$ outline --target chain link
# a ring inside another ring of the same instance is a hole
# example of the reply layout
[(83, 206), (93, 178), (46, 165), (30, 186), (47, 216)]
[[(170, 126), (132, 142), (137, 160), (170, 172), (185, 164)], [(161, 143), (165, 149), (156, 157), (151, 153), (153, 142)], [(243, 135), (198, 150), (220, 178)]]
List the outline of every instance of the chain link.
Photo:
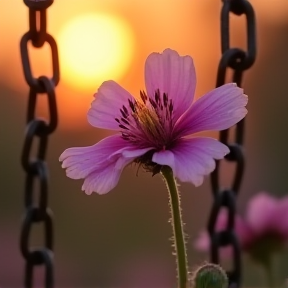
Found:
[[(219, 264), (219, 251), (221, 247), (232, 246), (233, 256), (233, 269), (227, 272), (229, 279), (230, 287), (240, 287), (241, 283), (241, 256), (239, 242), (234, 230), (235, 217), (236, 211), (236, 198), (238, 194), (244, 173), (245, 163), (243, 150), (244, 126), (244, 119), (236, 124), (235, 135), (235, 139), (230, 143), (228, 139), (232, 129), (228, 129), (220, 132), (220, 141), (229, 147), (230, 153), (222, 160), (216, 162), (216, 168), (211, 175), (211, 180), (212, 192), (214, 201), (212, 207), (208, 223), (208, 230), (211, 241), (210, 253), (211, 251), (211, 261)], [(256, 57), (256, 32), (255, 17), (253, 8), (247, 0), (222, 0), (223, 4), (221, 12), (221, 44), (222, 56), (219, 63), (216, 84), (216, 88), (224, 84), (229, 67), (232, 71), (232, 82), (236, 82), (237, 86), (241, 87), (243, 72), (252, 66)], [(245, 15), (246, 19), (247, 45), (247, 52), (239, 48), (230, 48), (230, 23), (229, 19), (231, 14), (239, 15)], [(223, 189), (220, 185), (220, 171), (221, 163), (225, 161), (234, 162), (236, 167), (231, 187)], [(228, 209), (228, 220), (226, 229), (219, 232), (216, 229), (217, 219), (222, 208)]]
[[(46, 32), (47, 22), (46, 16), (47, 8), (53, 4), (53, 0), (44, 0), (40, 1), (30, 0), (24, 0), (24, 2), (29, 9), (29, 31), (22, 36), (20, 43), (20, 48), (22, 65), (25, 79), (29, 87), (29, 94), (27, 116), (27, 125), (21, 159), (22, 166), (26, 174), (24, 194), (25, 213), (21, 229), (20, 242), (20, 249), (26, 263), (25, 268), (24, 288), (33, 288), (33, 276), (35, 266), (43, 265), (45, 268), (44, 288), (54, 288), (53, 257), (53, 213), (48, 207), (48, 170), (45, 160), (49, 135), (56, 129), (58, 119), (57, 112), (55, 89), (59, 81), (59, 66), (58, 51), (56, 42), (52, 36)], [(28, 52), (28, 44), (29, 40), (35, 48), (41, 48), (46, 41), (51, 48), (52, 60), (52, 77), (42, 76), (35, 78), (32, 73)], [(43, 247), (32, 248), (30, 244), (31, 235), (31, 231), (34, 225), (41, 223), (44, 227), (44, 243)], [(48, 101), (49, 120), (39, 118), (36, 114), (37, 99), (40, 94), (46, 94)], [(36, 146), (36, 155), (32, 158), (33, 145)], [(36, 186), (36, 181), (40, 184)]]

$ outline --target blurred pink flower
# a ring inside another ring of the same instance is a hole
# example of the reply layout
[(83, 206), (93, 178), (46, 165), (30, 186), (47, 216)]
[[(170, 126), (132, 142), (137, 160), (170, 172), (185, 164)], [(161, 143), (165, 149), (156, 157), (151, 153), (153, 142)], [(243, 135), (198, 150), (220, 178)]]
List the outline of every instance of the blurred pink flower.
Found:
[(221, 159), (230, 151), (227, 147), (215, 139), (204, 137), (186, 138), (192, 134), (207, 130), (221, 130), (226, 129), (240, 121), (247, 113), (246, 106), (248, 100), (242, 89), (231, 83), (222, 86), (211, 91), (192, 104), (196, 85), (196, 76), (192, 58), (188, 56), (181, 57), (177, 52), (167, 48), (162, 54), (153, 53), (148, 56), (145, 65), (145, 72), (146, 92), (140, 91), (141, 100), (135, 98), (123, 88), (113, 81), (104, 82), (98, 90), (88, 112), (88, 121), (94, 127), (114, 130), (119, 133), (104, 139), (93, 146), (67, 149), (60, 157), (60, 161), (63, 161), (62, 167), (66, 169), (67, 176), (73, 179), (85, 179), (82, 188), (88, 195), (94, 192), (101, 194), (107, 193), (117, 185), (121, 173), (125, 166), (132, 162), (140, 163), (148, 170), (156, 174), (163, 164), (171, 167), (176, 177), (185, 182), (191, 182), (197, 186), (202, 184), (204, 176), (213, 171), (215, 167), (215, 159)]
[[(252, 197), (248, 204), (245, 218), (242, 218), (238, 215), (236, 215), (235, 222), (235, 231), (238, 237), (242, 249), (247, 252), (256, 260), (263, 262), (263, 256), (267, 255), (269, 258), (269, 254), (281, 248), (288, 240), (288, 196), (278, 199), (264, 192), (262, 192)], [(208, 251), (210, 244), (210, 240), (207, 232), (202, 231), (195, 242), (195, 248), (201, 251)], [(226, 209), (222, 209), (217, 220), (216, 227), (217, 231), (225, 230), (228, 218), (228, 214)], [(229, 248), (224, 248), (223, 252), (227, 257), (231, 252)]]

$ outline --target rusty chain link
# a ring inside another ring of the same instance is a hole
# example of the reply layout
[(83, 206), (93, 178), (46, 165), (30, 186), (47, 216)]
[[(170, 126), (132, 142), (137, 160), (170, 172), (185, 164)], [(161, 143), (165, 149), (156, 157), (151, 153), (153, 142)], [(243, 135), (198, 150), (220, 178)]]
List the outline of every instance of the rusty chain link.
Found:
[[(33, 276), (35, 266), (44, 265), (45, 269), (45, 277), (43, 287), (48, 288), (54, 287), (53, 259), (53, 231), (52, 212), (48, 207), (48, 171), (45, 159), (46, 155), (48, 141), (48, 137), (56, 128), (58, 119), (57, 112), (55, 89), (59, 81), (59, 68), (58, 51), (56, 43), (53, 37), (45, 31), (47, 25), (46, 16), (47, 8), (53, 4), (53, 0), (44, 0), (40, 1), (30, 0), (24, 0), (24, 2), (29, 9), (29, 31), (22, 36), (20, 43), (21, 58), (25, 80), (29, 86), (29, 95), (27, 117), (27, 124), (24, 142), (21, 159), (22, 166), (26, 174), (24, 193), (25, 213), (21, 229), (20, 242), (21, 253), (25, 260), (25, 267), (24, 288), (33, 288)], [(32, 73), (28, 52), (28, 44), (29, 40), (35, 48), (41, 48), (46, 41), (51, 48), (52, 60), (52, 77), (42, 76), (35, 78)], [(31, 239), (31, 230), (36, 223), (41, 223), (44, 227), (44, 246), (32, 248), (30, 243)], [(37, 99), (41, 94), (45, 94), (48, 100), (49, 121), (39, 118), (36, 114)], [(32, 158), (33, 145), (37, 147), (36, 155)]]
[[(236, 126), (234, 142), (229, 142), (228, 138), (231, 128), (220, 132), (220, 141), (229, 147), (230, 153), (226, 156), (224, 160), (216, 162), (216, 168), (211, 175), (211, 180), (212, 192), (214, 201), (212, 207), (208, 223), (208, 230), (211, 241), (211, 245), (210, 249), (211, 255), (211, 261), (219, 264), (219, 251), (221, 247), (232, 246), (233, 254), (233, 269), (227, 272), (229, 279), (229, 287), (240, 287), (241, 283), (241, 259), (239, 243), (237, 236), (234, 231), (234, 227), (236, 210), (236, 198), (239, 191), (244, 172), (245, 161), (242, 147), (244, 135), (244, 118)], [(225, 84), (226, 72), (230, 68), (233, 74), (232, 81), (241, 87), (243, 72), (252, 66), (256, 57), (256, 28), (254, 11), (251, 4), (246, 0), (222, 0), (223, 4), (221, 12), (221, 44), (222, 56), (218, 67), (216, 87)], [(239, 48), (231, 48), (229, 36), (230, 30), (230, 24), (229, 17), (232, 13), (239, 16), (245, 15), (246, 19), (247, 45), (247, 52)], [(225, 161), (235, 162), (236, 168), (231, 187), (225, 188), (221, 187), (220, 182), (220, 171), (221, 163)], [(218, 232), (216, 228), (217, 219), (222, 208), (227, 208), (228, 212), (228, 219), (226, 229)]]

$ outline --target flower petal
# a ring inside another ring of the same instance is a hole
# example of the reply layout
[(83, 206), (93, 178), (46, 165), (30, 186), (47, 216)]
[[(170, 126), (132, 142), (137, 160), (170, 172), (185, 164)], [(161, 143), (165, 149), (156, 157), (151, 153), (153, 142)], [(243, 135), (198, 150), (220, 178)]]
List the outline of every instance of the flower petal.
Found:
[[(253, 230), (259, 235), (265, 234), (267, 232), (278, 232), (281, 236), (287, 226), (285, 218), (288, 219), (288, 212), (282, 209), (281, 200), (274, 197), (265, 192), (261, 192), (252, 198), (249, 202), (247, 210), (247, 221)], [(288, 207), (283, 206), (287, 209)], [(284, 205), (286, 205), (284, 201)]]
[(209, 130), (223, 130), (232, 126), (244, 118), (247, 113), (247, 111), (245, 107), (248, 101), (248, 97), (243, 93), (243, 89), (239, 88), (233, 83), (229, 83), (210, 91), (195, 102), (176, 124), (175, 129), (175, 133), (180, 137), (189, 135), (197, 132)]
[(124, 162), (121, 157), (117, 159), (122, 163), (120, 164), (117, 163), (118, 161), (106, 164), (106, 166), (103, 162), (103, 166), (98, 168), (93, 171), (86, 177), (82, 186), (82, 190), (88, 195), (92, 194), (92, 192), (96, 192), (99, 194), (105, 194), (112, 190), (118, 183), (122, 172), (125, 166), (129, 164), (131, 160), (126, 158)]
[(215, 139), (203, 137), (196, 137), (198, 138), (184, 139), (180, 139), (174, 148), (170, 150), (155, 152), (153, 156), (152, 161), (161, 165), (166, 165), (171, 167), (176, 177), (183, 182), (192, 182), (196, 186), (200, 186), (203, 182), (204, 175), (211, 173), (215, 168), (215, 163), (214, 159), (222, 159), (229, 151), (228, 147)]
[[(80, 179), (85, 178), (82, 188), (88, 194), (95, 192), (102, 194), (107, 193), (117, 185), (119, 178), (124, 167), (134, 160), (137, 157), (141, 156), (152, 148), (138, 149), (128, 142), (124, 140), (118, 135), (114, 135), (106, 138), (94, 145), (89, 147), (83, 147), (69, 148), (62, 153), (59, 160), (63, 161), (62, 166), (66, 171), (67, 176), (73, 179)], [(125, 151), (127, 154), (123, 155)]]
[(258, 194), (251, 198), (247, 206), (247, 210), (246, 217), (247, 221), (251, 227), (256, 233), (260, 234), (268, 228), (269, 230), (271, 223), (271, 216), (273, 215), (277, 208), (277, 204), (276, 199), (275, 199), (265, 192), (262, 192)]
[[(249, 246), (250, 243), (255, 239), (254, 235), (252, 231), (245, 221), (237, 214), (235, 216), (235, 224), (234, 228), (239, 240), (242, 249), (243, 248), (244, 249)], [(200, 251), (208, 251), (208, 250), (210, 246), (210, 239), (207, 231), (200, 231), (199, 235), (194, 243), (195, 248)], [(221, 209), (216, 222), (216, 232), (219, 232), (225, 230), (227, 226), (228, 222), (228, 210), (226, 209)], [(222, 251), (224, 255), (222, 256), (227, 257), (232, 256), (232, 251), (226, 248), (222, 250)]]
[(99, 128), (114, 130), (119, 130), (119, 123), (114, 118), (122, 118), (120, 110), (123, 106), (129, 106), (128, 100), (132, 100), (134, 99), (131, 94), (114, 81), (105, 81), (99, 88), (97, 92), (94, 96), (95, 98), (92, 103), (87, 115), (88, 121), (92, 126)]
[(102, 163), (102, 167), (98, 167), (86, 177), (83, 184), (82, 189), (85, 193), (89, 195), (93, 192), (97, 192), (99, 194), (105, 194), (112, 190), (118, 184), (120, 176), (124, 168), (136, 158), (146, 153), (150, 148), (146, 148), (144, 149), (135, 149), (133, 152), (133, 157), (127, 157), (127, 158), (123, 156), (124, 152), (122, 148), (121, 150), (123, 153), (119, 153), (117, 158), (112, 159), (115, 161), (109, 161), (106, 163)]
[(149, 97), (154, 99), (155, 92), (159, 89), (162, 96), (164, 92), (168, 94), (169, 99), (172, 99), (174, 108), (174, 121), (176, 121), (189, 107), (192, 104), (196, 85), (196, 77), (195, 70), (192, 58), (188, 56), (181, 57), (176, 51), (169, 49), (165, 49), (162, 54), (156, 53), (149, 54), (145, 64), (145, 80), (147, 93)]
[(96, 144), (92, 146), (86, 147), (76, 147), (67, 149), (61, 154), (59, 159), (62, 163), (62, 168), (67, 168), (66, 171), (67, 176), (73, 179), (78, 179), (85, 178), (91, 171), (95, 170), (98, 166), (101, 167), (102, 163), (107, 161), (110, 156), (117, 151), (126, 147), (128, 142), (124, 140), (118, 135), (113, 135), (102, 140)]

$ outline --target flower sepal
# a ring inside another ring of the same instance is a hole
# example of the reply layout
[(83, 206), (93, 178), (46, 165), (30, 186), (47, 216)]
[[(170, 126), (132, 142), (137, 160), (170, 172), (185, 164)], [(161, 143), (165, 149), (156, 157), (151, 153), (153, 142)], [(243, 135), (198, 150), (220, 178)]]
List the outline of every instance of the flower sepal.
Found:
[(228, 278), (225, 272), (222, 267), (216, 264), (209, 263), (205, 263), (199, 267), (193, 272), (191, 280), (191, 285), (189, 288), (221, 288), (228, 288)]

